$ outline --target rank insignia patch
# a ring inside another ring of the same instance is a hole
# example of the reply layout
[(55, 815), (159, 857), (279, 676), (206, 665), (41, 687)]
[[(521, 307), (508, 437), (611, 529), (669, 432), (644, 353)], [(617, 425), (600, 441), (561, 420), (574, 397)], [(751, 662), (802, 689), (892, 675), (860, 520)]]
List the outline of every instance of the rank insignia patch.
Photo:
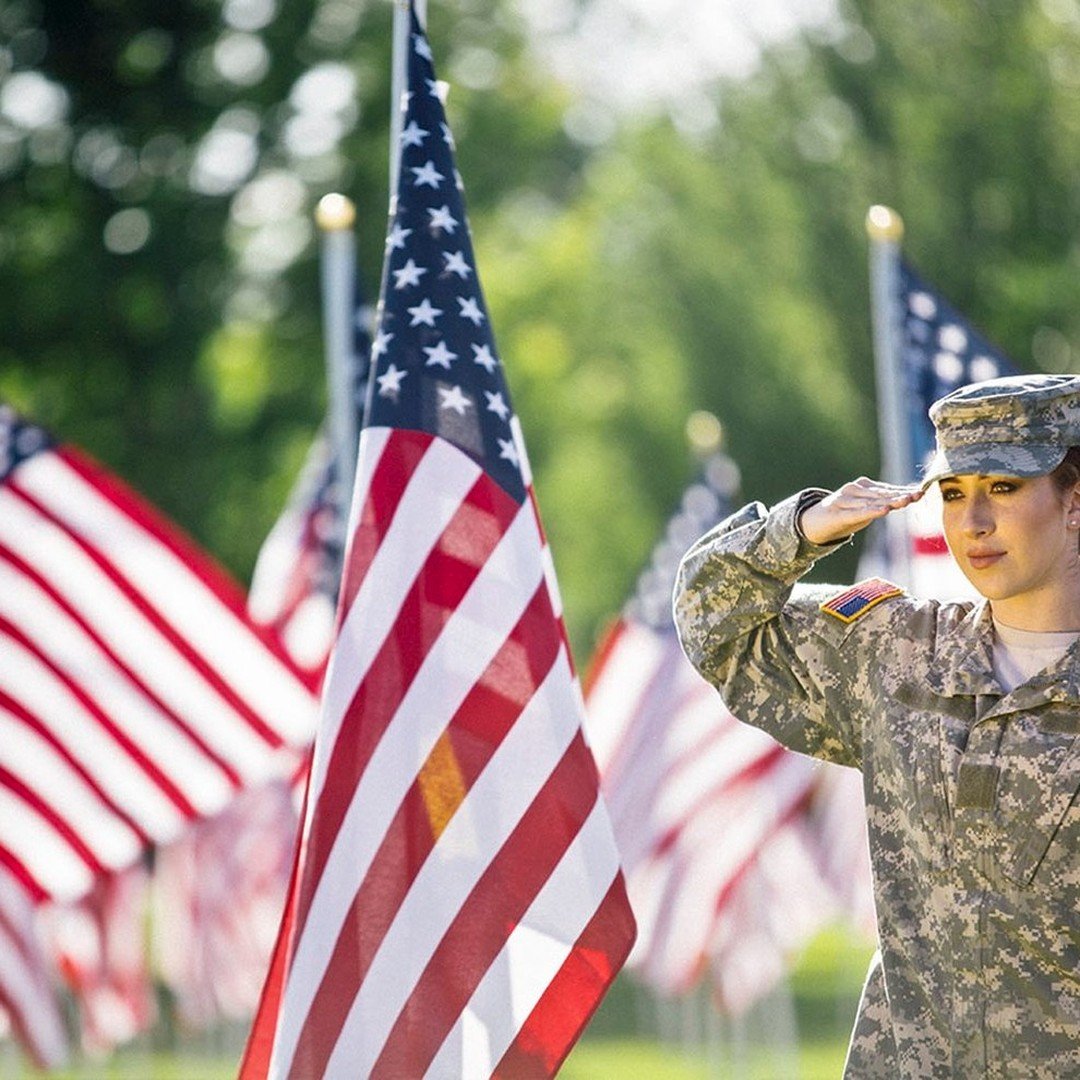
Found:
[(903, 590), (893, 583), (881, 578), (870, 578), (855, 585), (832, 597), (820, 605), (820, 609), (846, 623), (853, 622), (879, 603), (902, 594)]

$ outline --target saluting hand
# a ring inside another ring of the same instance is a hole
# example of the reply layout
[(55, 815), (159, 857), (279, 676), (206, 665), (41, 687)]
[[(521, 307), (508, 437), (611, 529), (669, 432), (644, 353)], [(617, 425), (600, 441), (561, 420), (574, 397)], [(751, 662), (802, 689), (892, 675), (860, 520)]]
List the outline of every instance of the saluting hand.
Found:
[(806, 539), (815, 544), (828, 544), (842, 539), (864, 528), (873, 521), (920, 499), (924, 492), (916, 485), (894, 485), (862, 477), (844, 485), (804, 511), (799, 522), (801, 530)]

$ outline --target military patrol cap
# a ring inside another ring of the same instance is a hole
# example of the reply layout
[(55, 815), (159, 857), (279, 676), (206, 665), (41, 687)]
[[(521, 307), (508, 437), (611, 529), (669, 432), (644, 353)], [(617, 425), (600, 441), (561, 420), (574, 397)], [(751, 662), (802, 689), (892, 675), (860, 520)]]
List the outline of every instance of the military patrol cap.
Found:
[(1070, 446), (1080, 446), (1080, 377), (1071, 375), (1019, 375), (963, 386), (935, 402), (928, 411), (936, 430), (936, 451), (921, 481), (923, 489), (946, 476), (969, 474), (1032, 477), (1048, 474), (1063, 461)]

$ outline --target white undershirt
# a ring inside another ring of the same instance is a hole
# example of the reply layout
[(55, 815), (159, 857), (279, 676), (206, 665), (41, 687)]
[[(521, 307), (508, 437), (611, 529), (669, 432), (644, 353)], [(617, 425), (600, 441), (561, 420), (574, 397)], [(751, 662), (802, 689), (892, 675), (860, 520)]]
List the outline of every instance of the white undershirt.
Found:
[(1048, 632), (1028, 631), (1007, 626), (994, 619), (993, 668), (996, 679), (1005, 691), (1009, 692), (1060, 659), (1080, 636), (1080, 631)]

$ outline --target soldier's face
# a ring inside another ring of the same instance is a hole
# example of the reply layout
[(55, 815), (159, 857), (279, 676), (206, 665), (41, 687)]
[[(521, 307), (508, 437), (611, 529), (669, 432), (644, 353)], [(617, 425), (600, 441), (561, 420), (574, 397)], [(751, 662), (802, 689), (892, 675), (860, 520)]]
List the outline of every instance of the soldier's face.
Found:
[(940, 483), (943, 506), (944, 533), (951, 552), (970, 583), (993, 603), (995, 614), (1009, 625), (1033, 629), (1052, 629), (1038, 624), (1061, 611), (1063, 597), (1079, 598), (1080, 567), (1076, 531), (1067, 524), (1080, 513), (1080, 499), (1075, 491), (1063, 495), (1048, 475), (1031, 479), (967, 474), (943, 479)]

